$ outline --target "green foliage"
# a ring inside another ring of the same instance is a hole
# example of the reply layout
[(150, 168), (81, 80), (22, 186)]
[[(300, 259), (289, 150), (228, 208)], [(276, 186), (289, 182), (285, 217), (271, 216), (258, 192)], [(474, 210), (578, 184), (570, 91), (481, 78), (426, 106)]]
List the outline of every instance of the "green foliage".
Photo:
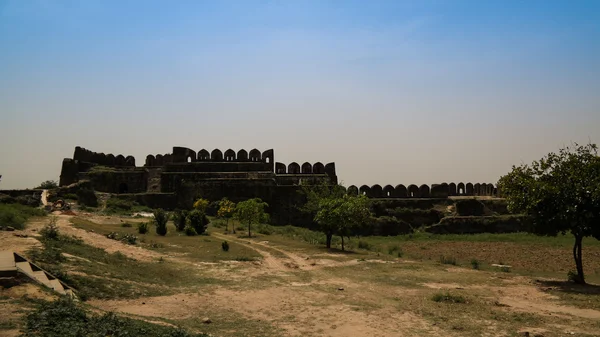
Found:
[(512, 171), (499, 179), (498, 186), (502, 195), (506, 197), (509, 211), (525, 213), (531, 217), (535, 233), (554, 236), (560, 233), (564, 234), (570, 232), (575, 238), (573, 253), (578, 275), (577, 279), (581, 284), (585, 283), (582, 259), (582, 239), (590, 236), (600, 240), (600, 158), (595, 144), (579, 145), (574, 143), (573, 147), (565, 147), (557, 153), (551, 153), (530, 165), (523, 164), (517, 167), (513, 166)]
[(83, 189), (79, 189), (76, 193), (77, 199), (80, 205), (84, 205), (90, 207), (97, 207), (98, 205), (98, 200), (96, 195), (93, 190), (85, 188)]
[[(236, 206), (234, 202), (231, 201), (226, 198), (223, 198), (219, 203), (219, 207), (217, 212), (217, 216), (221, 219), (226, 219), (225, 225), (226, 229), (227, 230), (229, 219), (234, 216)], [(235, 233), (235, 228), (232, 228), (233, 233)], [(232, 227), (234, 227), (233, 224)]]
[(431, 299), (435, 302), (456, 303), (467, 303), (466, 299), (463, 296), (450, 294), (451, 293), (447, 292), (445, 293), (437, 293), (433, 295)]
[(106, 202), (106, 209), (109, 211), (128, 211), (132, 209), (133, 207), (133, 203), (132, 201), (116, 198), (108, 198)]
[(468, 199), (460, 200), (456, 201), (456, 212), (461, 216), (480, 216), (484, 215), (485, 207), (483, 203), (478, 200), (473, 198), (474, 199)]
[(116, 232), (112, 232), (108, 234), (107, 233), (107, 238), (115, 240), (120, 241), (127, 244), (134, 245), (137, 243), (137, 236), (131, 234), (127, 234), (123, 235)]
[(457, 262), (455, 258), (450, 256), (442, 256), (444, 255), (440, 256), (439, 262), (442, 264), (455, 265), (457, 265)]
[(0, 204), (0, 226), (10, 226), (16, 229), (24, 229), (27, 221), (30, 217), (37, 216), (45, 216), (46, 212), (40, 209), (35, 208), (18, 204)]
[(117, 336), (175, 337), (202, 336), (207, 335), (193, 335), (179, 328), (152, 324), (147, 322), (121, 317), (113, 313), (105, 313), (101, 315), (90, 313), (68, 298), (62, 298), (53, 302), (44, 302), (35, 310), (29, 313), (26, 318), (26, 324), (22, 336), (27, 337), (58, 336), (65, 337), (87, 336), (92, 337)]
[(242, 223), (247, 224), (248, 228), (248, 236), (251, 237), (251, 224), (257, 224), (261, 222), (268, 222), (268, 213), (266, 213), (265, 208), (268, 207), (268, 204), (264, 202), (259, 198), (255, 198), (240, 202), (236, 205), (235, 212), (235, 217)]
[(367, 250), (369, 251), (373, 250), (374, 246), (368, 242), (367, 241), (359, 240), (358, 243), (358, 248), (361, 249)]
[(326, 234), (327, 240), (327, 247), (330, 248), (331, 238), (332, 235), (339, 235), (342, 239), (342, 250), (344, 250), (344, 244), (343, 237), (348, 237), (360, 231), (361, 227), (368, 223), (371, 218), (370, 203), (369, 199), (365, 195), (355, 196), (351, 196), (345, 195), (340, 198), (324, 198), (319, 201), (319, 209), (316, 214), (314, 219), (320, 226), (320, 230)]
[(133, 226), (132, 224), (128, 222), (125, 222), (121, 224), (121, 227), (128, 228), (134, 227)]
[(59, 231), (57, 225), (57, 217), (52, 216), (54, 217), (51, 217), (48, 223), (39, 232), (43, 240), (54, 240), (58, 239), (59, 235)]
[(314, 218), (319, 210), (321, 209), (320, 204), (323, 200), (343, 198), (346, 193), (345, 188), (340, 184), (333, 185), (330, 183), (325, 181), (318, 184), (311, 185), (307, 184), (301, 184), (299, 192), (301, 194), (306, 198), (306, 202), (298, 208), (303, 212), (309, 214)]
[(223, 241), (222, 244), (222, 250), (227, 252), (228, 250), (229, 252), (229, 245), (227, 241)]
[(77, 195), (72, 193), (67, 193), (69, 194), (65, 194), (61, 197), (64, 199), (71, 200), (78, 200), (78, 196)]
[(149, 227), (147, 222), (141, 222), (143, 223), (139, 223), (137, 227), (138, 229), (138, 233), (140, 234), (144, 234), (148, 233), (149, 229), (148, 227)]
[(52, 180), (48, 180), (43, 182), (37, 187), (34, 189), (53, 189), (58, 188), (58, 184), (57, 181)]
[(480, 268), (480, 262), (476, 259), (472, 259), (471, 262), (472, 269), (479, 270)]
[(198, 234), (202, 234), (206, 231), (206, 227), (208, 226), (209, 221), (205, 214), (205, 213), (198, 209), (195, 209), (190, 212), (189, 213), (188, 217), (190, 225), (195, 231)]
[(193, 208), (203, 213), (204, 214), (206, 214), (206, 210), (210, 202), (208, 201), (210, 200), (199, 198), (201, 199), (196, 200), (193, 205)]
[(401, 257), (402, 253), (402, 250), (400, 246), (396, 244), (388, 246), (388, 254), (390, 255), (394, 255), (394, 253), (399, 253), (399, 256), (397, 257)]
[(169, 219), (169, 214), (163, 210), (159, 208), (159, 209), (155, 210), (153, 214), (154, 214), (154, 220), (156, 228), (156, 232), (158, 235), (165, 236), (167, 233), (167, 223)]
[(184, 229), (184, 233), (188, 236), (194, 236), (198, 234), (196, 230), (190, 225), (186, 225)]
[(185, 229), (187, 222), (188, 215), (188, 211), (182, 210), (175, 210), (173, 213), (173, 221), (177, 231), (182, 231)]

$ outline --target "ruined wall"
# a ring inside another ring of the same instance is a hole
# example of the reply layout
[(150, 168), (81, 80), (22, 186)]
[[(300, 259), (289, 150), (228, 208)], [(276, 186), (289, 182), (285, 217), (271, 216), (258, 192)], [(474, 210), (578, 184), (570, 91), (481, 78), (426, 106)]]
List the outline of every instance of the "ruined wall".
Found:
[(465, 184), (461, 182), (460, 184), (450, 183), (434, 184), (430, 187), (425, 184), (419, 186), (412, 184), (407, 187), (401, 184), (395, 186), (389, 185), (383, 186), (376, 184), (371, 186), (363, 185), (359, 188), (354, 185), (348, 186), (347, 193), (350, 195), (365, 195), (370, 198), (446, 198), (450, 196), (497, 196), (497, 190), (493, 184), (478, 183), (476, 184), (469, 183)]
[(145, 169), (134, 169), (136, 168), (128, 170), (92, 170), (87, 172), (79, 173), (79, 180), (89, 180), (94, 190), (109, 193), (142, 193), (147, 191), (148, 173)]
[(92, 163), (104, 166), (113, 167), (120, 166), (131, 167), (135, 167), (135, 158), (132, 156), (128, 156), (108, 154), (94, 152), (81, 147), (77, 146), (74, 151), (73, 160), (84, 162)]

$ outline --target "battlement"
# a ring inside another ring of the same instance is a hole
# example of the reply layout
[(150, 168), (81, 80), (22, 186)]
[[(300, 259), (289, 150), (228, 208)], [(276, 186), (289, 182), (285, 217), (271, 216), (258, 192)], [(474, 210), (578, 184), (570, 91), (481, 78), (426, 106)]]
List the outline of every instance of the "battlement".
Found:
[(371, 186), (363, 185), (359, 188), (354, 185), (347, 187), (347, 194), (352, 195), (364, 195), (370, 198), (446, 198), (449, 196), (496, 196), (498, 193), (493, 184), (479, 183), (474, 184), (470, 183), (464, 184), (462, 182), (458, 184), (452, 183), (432, 184), (431, 188), (425, 184), (419, 186), (412, 184), (407, 186), (400, 184), (395, 186), (387, 185), (382, 188), (381, 185), (377, 184)]
[(326, 165), (324, 165), (320, 162), (313, 164), (306, 162), (301, 166), (295, 162), (290, 163), (287, 167), (284, 163), (277, 162), (275, 165), (275, 173), (279, 175), (282, 174), (326, 174), (332, 176), (336, 175), (335, 163), (329, 163)]
[(94, 152), (81, 147), (77, 146), (74, 151), (73, 160), (84, 162), (92, 163), (104, 166), (109, 166), (111, 167), (118, 166), (135, 167), (135, 158), (130, 155), (126, 157), (120, 154), (116, 156), (112, 154), (107, 154)]
[(218, 149), (215, 149), (210, 152), (205, 149), (203, 149), (197, 152), (191, 149), (183, 147), (173, 147), (172, 154), (162, 155), (157, 155), (155, 156), (151, 154), (147, 156), (145, 166), (161, 166), (170, 163), (185, 163), (208, 162), (260, 162), (268, 164), (273, 164), (274, 160), (274, 152), (272, 148), (261, 153), (258, 149), (253, 149), (249, 152), (243, 149), (236, 152), (230, 148), (224, 152)]

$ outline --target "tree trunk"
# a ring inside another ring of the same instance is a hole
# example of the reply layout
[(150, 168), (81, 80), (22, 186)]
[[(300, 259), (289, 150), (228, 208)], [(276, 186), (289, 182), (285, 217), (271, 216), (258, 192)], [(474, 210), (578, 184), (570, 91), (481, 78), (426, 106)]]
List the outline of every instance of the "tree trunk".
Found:
[(251, 225), (249, 221), (248, 226), (248, 236), (250, 239), (251, 235)]
[(330, 249), (331, 247), (332, 238), (332, 234), (330, 233), (326, 233), (326, 248)]
[(343, 252), (344, 250), (344, 237), (342, 234), (341, 239), (341, 240), (342, 246), (341, 244), (342, 250)]
[(582, 260), (582, 241), (583, 237), (580, 235), (576, 235), (575, 238), (575, 243), (573, 249), (573, 255), (575, 260), (577, 271), (578, 276), (575, 282), (581, 284), (586, 284), (585, 280), (584, 275)]

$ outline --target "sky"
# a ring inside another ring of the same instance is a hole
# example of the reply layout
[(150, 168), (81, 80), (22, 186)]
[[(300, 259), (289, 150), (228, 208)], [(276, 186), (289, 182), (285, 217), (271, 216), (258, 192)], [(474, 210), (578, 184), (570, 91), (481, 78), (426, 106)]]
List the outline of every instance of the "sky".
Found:
[(571, 143), (600, 143), (600, 1), (455, 1), (445, 0), (393, 1), (304, 1), (0, 0), (0, 189), (31, 188), (46, 180), (59, 180), (62, 158), (71, 158), (76, 145), (98, 152), (133, 155), (140, 166), (148, 154), (169, 153), (174, 145), (195, 149), (275, 149), (275, 162), (335, 162), (339, 180), (346, 185), (428, 184), (446, 182), (495, 182), (514, 165), (528, 163)]

